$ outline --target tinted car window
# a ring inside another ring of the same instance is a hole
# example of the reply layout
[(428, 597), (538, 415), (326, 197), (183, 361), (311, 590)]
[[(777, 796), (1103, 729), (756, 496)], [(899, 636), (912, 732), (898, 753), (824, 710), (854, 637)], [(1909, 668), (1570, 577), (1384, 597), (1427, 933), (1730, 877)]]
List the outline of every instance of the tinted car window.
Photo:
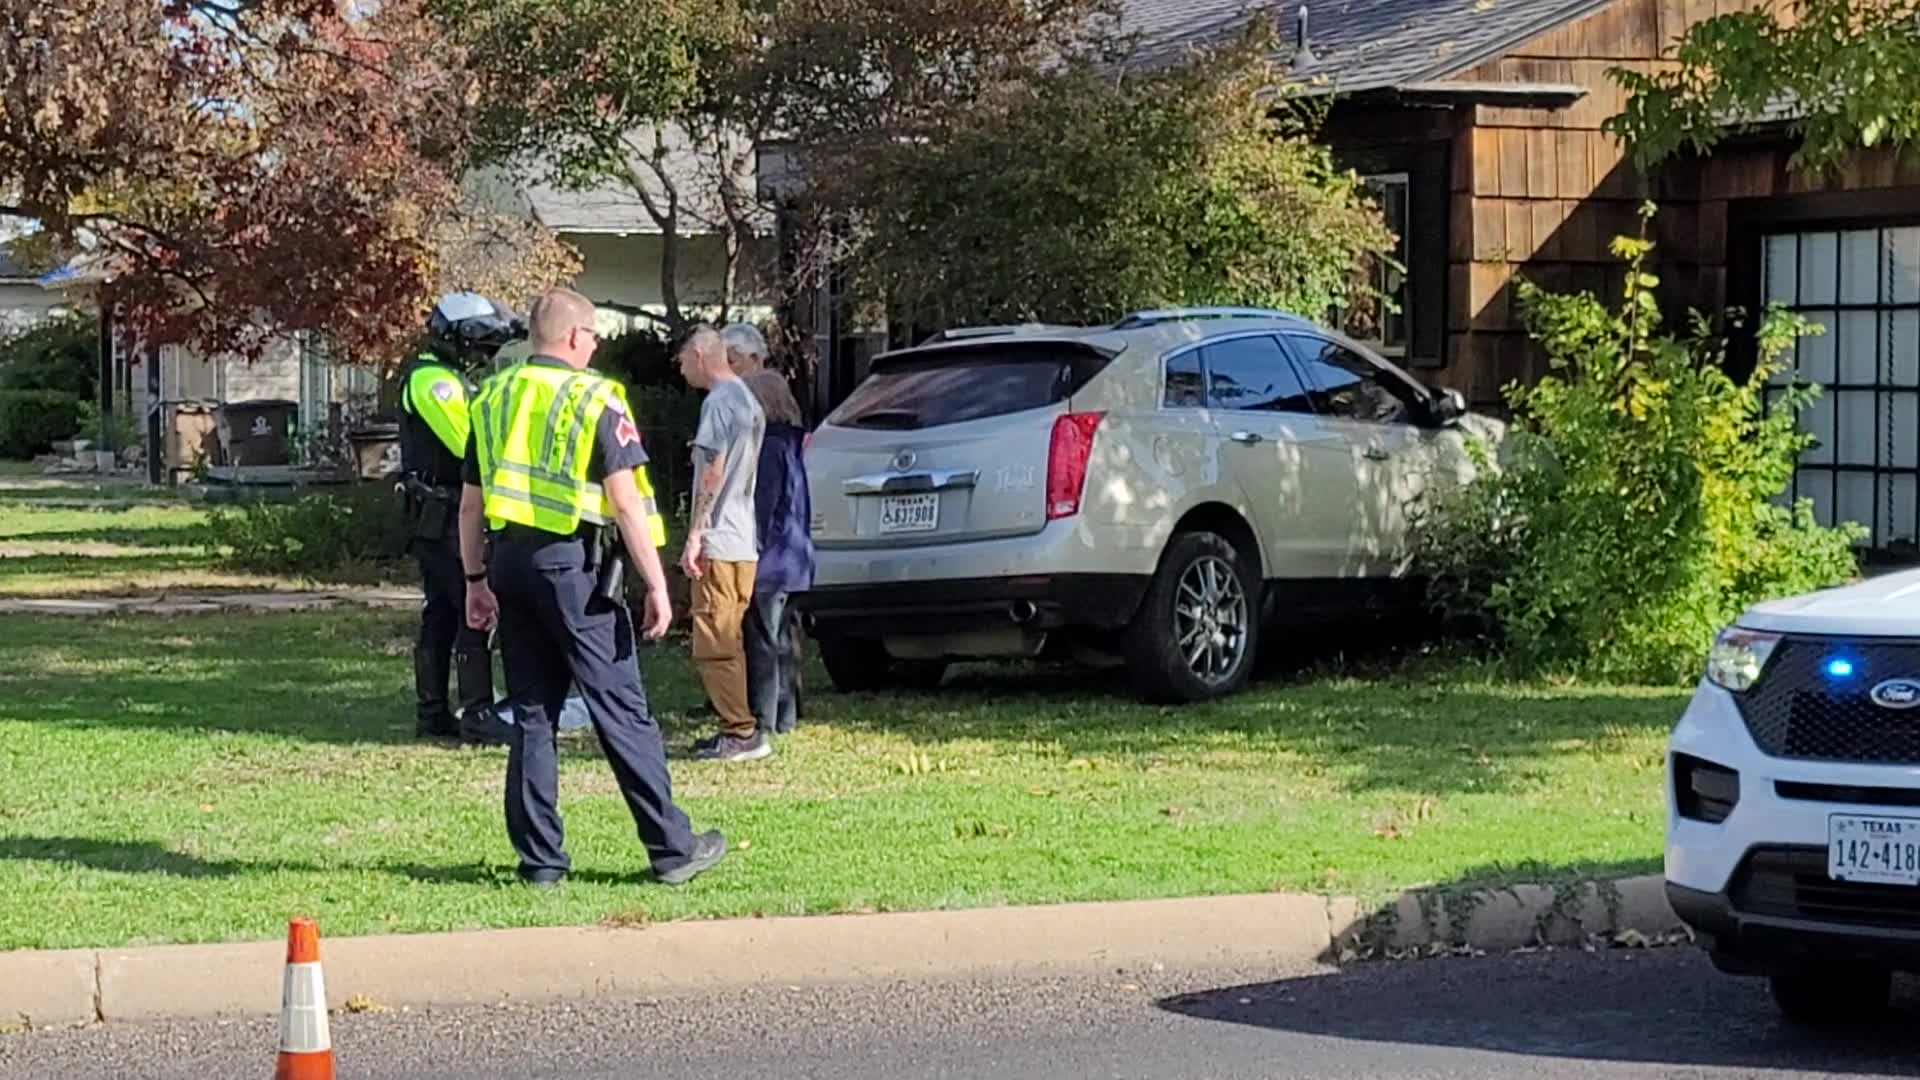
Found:
[(1379, 367), (1352, 351), (1326, 339), (1297, 336), (1289, 338), (1313, 386), (1313, 402), (1320, 413), (1337, 418), (1377, 423), (1413, 423), (1419, 415), (1417, 401), (1411, 389)]
[(1170, 358), (1166, 361), (1166, 378), (1163, 393), (1163, 404), (1170, 408), (1201, 408), (1206, 404), (1199, 352), (1194, 349)]
[(1090, 350), (1064, 345), (1042, 343), (1033, 345), (976, 346), (910, 354), (891, 361), (881, 361), (826, 421), (837, 426), (895, 430), (911, 430), (964, 422), (1049, 406), (1066, 399), (1104, 366), (1104, 358)]
[(1211, 404), (1218, 408), (1309, 414), (1313, 412), (1308, 393), (1278, 341), (1267, 335), (1232, 339), (1205, 346), (1204, 351), (1209, 375)]

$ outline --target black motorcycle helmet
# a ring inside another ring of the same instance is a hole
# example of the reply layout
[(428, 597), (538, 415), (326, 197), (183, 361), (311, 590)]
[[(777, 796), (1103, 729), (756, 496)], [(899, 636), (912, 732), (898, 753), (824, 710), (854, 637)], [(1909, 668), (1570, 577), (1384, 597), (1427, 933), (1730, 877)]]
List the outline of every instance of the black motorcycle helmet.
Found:
[(469, 363), (488, 360), (506, 344), (526, 335), (525, 322), (502, 305), (477, 293), (465, 291), (444, 294), (436, 303), (427, 321), (426, 331), (431, 348), (446, 358)]

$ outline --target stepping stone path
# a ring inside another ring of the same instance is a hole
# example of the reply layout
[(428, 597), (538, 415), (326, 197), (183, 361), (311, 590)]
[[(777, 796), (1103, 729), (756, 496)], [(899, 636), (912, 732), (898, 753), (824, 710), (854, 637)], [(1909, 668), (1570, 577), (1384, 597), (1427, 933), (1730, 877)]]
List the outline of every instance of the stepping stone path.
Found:
[(404, 590), (347, 589), (309, 592), (252, 593), (182, 596), (71, 598), (0, 598), (0, 614), (37, 614), (95, 616), (144, 614), (157, 615), (181, 615), (239, 611), (272, 612), (326, 610), (344, 606), (356, 606), (389, 609), (416, 609), (422, 602), (421, 594)]

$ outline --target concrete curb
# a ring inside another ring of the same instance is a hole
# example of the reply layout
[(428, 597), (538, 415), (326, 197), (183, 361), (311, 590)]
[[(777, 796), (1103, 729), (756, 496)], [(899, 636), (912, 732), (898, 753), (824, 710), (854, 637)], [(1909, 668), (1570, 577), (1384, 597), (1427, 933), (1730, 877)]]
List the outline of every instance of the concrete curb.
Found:
[[(1370, 913), (1354, 898), (1279, 894), (887, 914), (675, 922), (640, 928), (588, 927), (330, 938), (322, 931), (321, 953), (329, 1003), (336, 1010), (353, 998), (390, 1008), (525, 1003), (594, 996), (650, 996), (770, 984), (790, 985), (1170, 967), (1191, 969), (1349, 963), (1367, 956), (1503, 950), (1634, 932), (1649, 939), (1679, 930), (1658, 876), (1567, 886), (1409, 894)], [(285, 945), (275, 942), (0, 953), (0, 1022), (36, 1027), (173, 1018), (269, 1015), (279, 1010)]]

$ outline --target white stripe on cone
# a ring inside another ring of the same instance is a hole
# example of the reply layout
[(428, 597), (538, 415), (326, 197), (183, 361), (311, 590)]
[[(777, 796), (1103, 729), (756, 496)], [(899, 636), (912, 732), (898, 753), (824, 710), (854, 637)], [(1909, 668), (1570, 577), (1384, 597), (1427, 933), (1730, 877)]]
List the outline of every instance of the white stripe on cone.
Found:
[(287, 964), (284, 973), (281, 1019), (280, 1048), (282, 1052), (309, 1053), (330, 1051), (330, 1031), (321, 965), (317, 962)]

